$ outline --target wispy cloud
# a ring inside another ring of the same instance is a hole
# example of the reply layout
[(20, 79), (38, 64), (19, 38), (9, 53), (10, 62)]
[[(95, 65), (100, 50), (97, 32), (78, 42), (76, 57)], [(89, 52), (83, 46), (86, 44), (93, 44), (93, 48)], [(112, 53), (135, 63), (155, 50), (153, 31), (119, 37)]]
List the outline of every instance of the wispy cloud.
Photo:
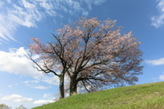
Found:
[(50, 88), (51, 87), (42, 86), (44, 85), (41, 85), (33, 87), (37, 89), (43, 89), (41, 90), (46, 89)]
[[(43, 90), (51, 88), (51, 85), (55, 85), (53, 84), (58, 85), (57, 83), (59, 83), (54, 80), (52, 81), (55, 83), (51, 84), (45, 81), (46, 80), (47, 80), (46, 76), (44, 79), (34, 80), (30, 80), (24, 81), (24, 83), (26, 86), (31, 88)], [(45, 86), (40, 84), (44, 83), (43, 82), (48, 84)], [(50, 78), (49, 76), (49, 79), (54, 78), (52, 77)], [(57, 77), (57, 79), (58, 79), (58, 78)]]
[(54, 98), (54, 94), (50, 93), (44, 93), (43, 96), (44, 99), (47, 98), (51, 99), (50, 98), (52, 99), (53, 96)]
[(151, 21), (152, 21), (151, 25), (157, 28), (162, 27), (160, 26), (164, 25), (164, 1), (162, 0), (158, 0), (158, 5), (156, 6), (159, 12), (159, 15), (158, 15), (151, 17)]
[(26, 84), (36, 83), (40, 83), (39, 82), (38, 80), (29, 80), (31, 81), (28, 80), (23, 82)]
[(8, 0), (7, 2), (3, 1), (0, 6), (1, 9), (4, 9), (2, 10), (0, 10), (0, 31), (0, 39), (3, 40), (15, 40), (13, 35), (16, 30), (17, 32), (17, 29), (19, 26), (32, 27), (36, 26), (36, 23), (42, 19), (43, 17), (42, 13), (39, 10), (35, 5), (28, 2), (26, 0), (18, 1), (18, 4), (14, 3), (12, 3)]
[(10, 0), (6, 0), (8, 1), (0, 1), (0, 8), (4, 10), (0, 10), (0, 34), (0, 42), (6, 41), (9, 40), (15, 40), (13, 35), (16, 30), (17, 32), (18, 27), (21, 26), (27, 27), (29, 28), (33, 27), (37, 27), (37, 23), (42, 21), (46, 16), (53, 16), (54, 20), (57, 17), (64, 17), (64, 15), (60, 13), (66, 13), (72, 16), (76, 15), (78, 14), (82, 16), (83, 15), (87, 16), (93, 5), (99, 5), (105, 2), (106, 0), (62, 0), (53, 0), (55, 1), (49, 0), (18, 0), (14, 2)]
[(11, 88), (19, 85), (17, 84), (19, 83), (15, 83), (13, 84), (9, 84), (8, 87)]
[(152, 65), (164, 65), (164, 58), (159, 58), (161, 59), (150, 60), (146, 60), (145, 62)]
[(36, 23), (42, 20), (43, 16), (42, 14), (36, 6), (36, 5), (30, 3), (25, 0), (22, 0), (20, 3), (20, 5), (15, 5), (14, 3), (13, 8), (12, 10), (11, 8), (9, 15), (8, 13), (8, 17), (12, 19), (13, 22), (19, 25), (21, 25), (27, 27), (36, 27)]

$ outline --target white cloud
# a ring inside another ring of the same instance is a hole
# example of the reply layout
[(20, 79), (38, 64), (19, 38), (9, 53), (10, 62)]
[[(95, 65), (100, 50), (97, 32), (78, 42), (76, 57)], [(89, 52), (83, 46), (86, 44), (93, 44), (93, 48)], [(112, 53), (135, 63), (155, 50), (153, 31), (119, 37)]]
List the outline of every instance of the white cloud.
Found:
[(159, 15), (151, 17), (151, 18), (152, 24), (151, 22), (152, 26), (153, 26), (157, 28), (162, 27), (160, 26), (164, 25), (164, 1), (162, 0), (158, 0), (158, 3), (157, 8), (159, 11)]
[(0, 7), (4, 5), (4, 4), (1, 0), (0, 3)]
[(33, 4), (25, 0), (21, 0), (23, 1), (20, 1), (20, 5), (21, 3), (25, 8), (29, 9), (33, 9), (37, 7)]
[[(1, 29), (0, 33), (0, 37), (1, 43), (3, 40), (7, 40), (10, 39), (15, 40), (11, 34), (13, 34), (13, 33), (15, 30), (17, 26), (17, 25), (12, 22), (8, 16), (8, 15), (1, 13), (0, 14), (0, 22), (1, 20), (0, 25), (0, 31)], [(8, 21), (8, 23), (5, 22)]]
[[(58, 85), (59, 81), (58, 77), (57, 77), (52, 74), (46, 75), (41, 72), (37, 71), (33, 66), (35, 66), (33, 62), (26, 57), (25, 55), (27, 55), (27, 51), (29, 51), (24, 48), (25, 47), (21, 47), (17, 49), (10, 49), (8, 52), (4, 51), (0, 51), (0, 67), (1, 65), (0, 73), (8, 72), (9, 73), (20, 75), (28, 76), (33, 78), (35, 80), (29, 81), (25, 81), (25, 84), (30, 85), (31, 88), (32, 87), (34, 87), (40, 89), (38, 88), (43, 89), (47, 88), (45, 87), (37, 87), (39, 86), (37, 85), (39, 83), (42, 82), (49, 84), (50, 85)], [(38, 83), (34, 84), (32, 83)], [(36, 57), (38, 56), (33, 56)], [(31, 85), (32, 85), (34, 86), (32, 86)]]
[(37, 80), (33, 80), (29, 81), (24, 81), (25, 84), (28, 84), (31, 83), (29, 84), (34, 83), (39, 83), (39, 81)]
[[(13, 9), (11, 11), (10, 9), (10, 14), (8, 14), (8, 17), (11, 18), (12, 21), (17, 24), (20, 25), (27, 27), (37, 27), (36, 24), (38, 22), (42, 20), (43, 16), (41, 12), (40, 13), (39, 9), (37, 9), (35, 5), (31, 4), (24, 0), (23, 1), (19, 3), (21, 4), (21, 6), (15, 5), (13, 5)], [(25, 1), (25, 3), (23, 2), (24, 1)]]
[(94, 0), (94, 2), (96, 5), (100, 5), (105, 2), (107, 1), (105, 0)]
[(147, 63), (153, 65), (164, 65), (164, 58), (160, 58), (160, 59), (153, 60), (149, 60), (145, 61)]
[(23, 105), (28, 108), (30, 108), (45, 104), (55, 102), (54, 98), (52, 97), (48, 99), (44, 98), (45, 99), (36, 99), (36, 100), (30, 97), (25, 97), (21, 95), (17, 94), (11, 94), (13, 95), (2, 96), (0, 99), (0, 103), (3, 103), (13, 107), (18, 107), (19, 105)]
[(46, 98), (51, 98), (55, 96), (51, 93), (44, 93), (43, 96), (44, 100)]
[[(0, 8), (4, 10), (0, 10), (0, 34), (0, 42), (3, 43), (3, 41), (11, 40), (15, 40), (13, 35), (18, 28), (20, 26), (29, 27), (27, 28), (33, 27), (37, 27), (37, 23), (43, 20), (46, 16), (50, 16), (54, 18), (54, 19), (57, 17), (62, 17), (64, 16), (60, 13), (64, 12), (69, 14), (73, 16), (79, 14), (81, 14), (87, 16), (90, 10), (92, 9), (93, 5), (99, 5), (105, 2), (107, 0), (78, 0), (80, 1), (74, 0), (53, 0), (55, 1), (49, 0), (17, 0), (18, 2), (17, 4), (14, 2), (11, 3), (11, 0), (6, 0), (8, 1), (0, 1)], [(7, 24), (6, 22), (7, 20)]]
[[(57, 13), (55, 9), (55, 6), (52, 1), (48, 0), (40, 0), (34, 4), (37, 4), (41, 6), (39, 7), (42, 7), (48, 15), (53, 16), (57, 16)], [(55, 1), (57, 2), (59, 1)], [(57, 4), (58, 4), (59, 3), (57, 3)]]
[(7, 0), (7, 3), (11, 3), (12, 1), (11, 0)]
[(12, 95), (6, 96), (1, 98), (2, 101), (10, 101), (18, 103), (31, 102), (34, 100), (31, 98), (24, 97), (20, 95), (16, 94), (14, 94)]
[(40, 89), (46, 89), (50, 88), (42, 85), (38, 85), (40, 86), (36, 86), (33, 88)]
[(53, 97), (55, 96), (51, 93), (46, 93), (44, 94), (43, 95), (43, 99), (36, 100), (32, 103), (35, 104), (40, 105), (50, 103), (57, 101), (58, 97)]
[[(0, 34), (0, 39), (6, 40), (10, 39), (11, 40), (15, 40), (13, 36), (11, 35), (18, 29), (16, 28), (20, 26), (21, 25), (27, 27), (32, 27), (36, 26), (36, 23), (41, 20), (43, 16), (41, 12), (36, 8), (34, 4), (31, 4), (25, 0), (21, 1), (18, 1), (19, 5), (17, 5), (13, 3), (13, 4), (9, 6), (5, 6), (7, 5), (9, 5), (4, 2), (6, 1), (1, 2), (4, 4), (6, 4), (6, 5), (1, 5), (1, 9), (4, 8), (2, 9), (4, 10), (0, 10), (0, 31), (1, 29)], [(7, 3), (9, 3), (12, 1), (8, 0)], [(6, 22), (7, 20), (7, 24)]]
[(50, 76), (52, 77), (49, 76), (45, 76), (47, 77), (42, 78), (42, 80), (40, 80), (51, 85), (58, 85), (59, 84), (59, 80), (57, 76), (52, 76), (54, 77)]
[(159, 80), (164, 81), (164, 74), (162, 74), (159, 76)]
[(84, 2), (86, 6), (87, 6), (89, 10), (92, 10), (93, 5), (100, 5), (108, 0), (81, 0), (81, 2)]
[(1, 68), (0, 71), (2, 72), (6, 72), (22, 75), (30, 76), (34, 78), (38, 78), (38, 76), (41, 77), (42, 75), (41, 73), (36, 70), (33, 66), (33, 63), (28, 59), (24, 56), (28, 53), (27, 52), (23, 47), (18, 48), (20, 49), (10, 49), (9, 52), (1, 51), (0, 52), (0, 61), (1, 59), (0, 64)]
[(16, 83), (12, 84), (9, 84), (8, 87), (11, 88), (19, 85)]
[(42, 105), (42, 104), (46, 104), (54, 102), (53, 100), (37, 100), (33, 102), (33, 104)]

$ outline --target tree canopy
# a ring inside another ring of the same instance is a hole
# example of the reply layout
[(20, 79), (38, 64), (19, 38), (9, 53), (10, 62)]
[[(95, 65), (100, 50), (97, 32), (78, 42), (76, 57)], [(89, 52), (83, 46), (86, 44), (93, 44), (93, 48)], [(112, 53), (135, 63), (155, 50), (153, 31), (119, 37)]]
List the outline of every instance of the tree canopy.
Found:
[[(89, 92), (100, 90), (105, 87), (109, 87), (111, 85), (117, 85), (134, 84), (138, 80), (137, 75), (142, 74), (142, 67), (140, 64), (142, 61), (142, 53), (139, 48), (140, 43), (133, 37), (131, 32), (121, 35), (120, 28), (115, 26), (115, 21), (109, 19), (102, 21), (97, 20), (97, 18), (85, 19), (87, 18), (83, 18), (70, 25), (66, 25), (62, 28), (58, 29), (58, 33), (53, 35), (54, 41), (44, 44), (41, 40), (37, 38), (33, 38), (33, 43), (29, 45), (31, 52), (30, 58), (36, 65), (38, 70), (47, 73), (52, 73), (59, 78), (60, 81), (59, 86), (61, 99), (64, 97), (64, 84), (66, 84), (63, 79), (67, 78), (70, 82), (68, 83), (70, 95), (77, 93), (77, 88), (79, 87), (84, 89)], [(31, 55), (38, 55), (38, 59), (33, 59)]]

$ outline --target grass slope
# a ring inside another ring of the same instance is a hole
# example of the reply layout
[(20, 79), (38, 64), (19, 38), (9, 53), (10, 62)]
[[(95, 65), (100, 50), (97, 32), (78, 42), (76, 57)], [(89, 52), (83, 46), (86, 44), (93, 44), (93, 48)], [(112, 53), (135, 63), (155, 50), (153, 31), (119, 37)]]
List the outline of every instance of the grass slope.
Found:
[(164, 109), (164, 82), (158, 82), (160, 83), (155, 83), (139, 85), (130, 86), (126, 87), (116, 88), (108, 90), (100, 91), (92, 93), (84, 94), (80, 94), (69, 97), (58, 101), (54, 103), (52, 103), (38, 107), (34, 108), (35, 109)]

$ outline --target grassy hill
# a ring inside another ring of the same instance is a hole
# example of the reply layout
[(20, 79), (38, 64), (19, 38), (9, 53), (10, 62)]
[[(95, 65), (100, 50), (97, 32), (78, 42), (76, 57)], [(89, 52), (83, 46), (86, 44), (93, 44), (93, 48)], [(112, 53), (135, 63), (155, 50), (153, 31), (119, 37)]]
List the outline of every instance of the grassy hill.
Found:
[(35, 109), (164, 109), (164, 82), (158, 82), (160, 83), (155, 83), (138, 85), (130, 86), (126, 87), (116, 88), (108, 90), (100, 91), (92, 93), (84, 94), (80, 94), (69, 97), (58, 101), (54, 103), (49, 104), (34, 108)]

